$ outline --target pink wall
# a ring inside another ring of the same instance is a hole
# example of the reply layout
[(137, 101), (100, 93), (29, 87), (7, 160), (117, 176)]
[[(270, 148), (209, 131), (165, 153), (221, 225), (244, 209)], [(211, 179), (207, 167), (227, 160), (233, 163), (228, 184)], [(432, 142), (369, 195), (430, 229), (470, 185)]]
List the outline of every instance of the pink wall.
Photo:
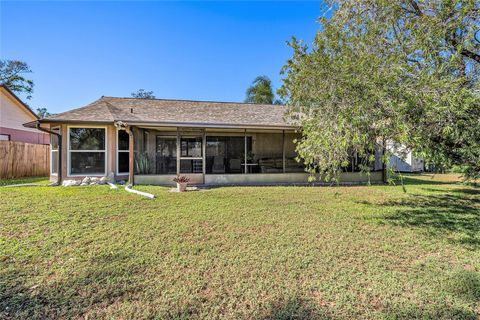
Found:
[(10, 141), (14, 141), (30, 143), (37, 144), (49, 144), (49, 135), (41, 132), (35, 132), (15, 129), (9, 128), (0, 127), (0, 134), (5, 134), (10, 135)]

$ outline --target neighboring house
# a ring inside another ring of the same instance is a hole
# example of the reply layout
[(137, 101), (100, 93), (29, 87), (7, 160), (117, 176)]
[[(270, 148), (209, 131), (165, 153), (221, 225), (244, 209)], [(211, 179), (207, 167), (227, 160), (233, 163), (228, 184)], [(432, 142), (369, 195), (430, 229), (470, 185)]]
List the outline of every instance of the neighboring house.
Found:
[(408, 149), (401, 145), (391, 144), (388, 147), (393, 154), (390, 157), (389, 162), (389, 166), (393, 168), (395, 171), (404, 172), (423, 172), (425, 167), (423, 158), (422, 160), (414, 156), (412, 151)]
[(11, 91), (6, 86), (0, 85), (0, 140), (14, 141), (38, 144), (49, 144), (50, 140), (48, 135), (33, 128), (27, 128), (23, 126), (24, 123), (34, 121), (39, 119), (37, 115)]
[[(177, 174), (188, 175), (192, 184), (258, 184), (307, 183), (308, 174), (304, 170), (304, 166), (296, 161), (297, 154), (295, 150), (294, 139), (300, 137), (294, 127), (284, 120), (285, 106), (273, 105), (196, 101), (103, 97), (89, 105), (29, 123), (24, 126), (42, 128), (61, 138), (58, 143), (56, 139), (52, 139), (52, 179), (81, 179), (86, 176), (103, 176), (113, 173), (117, 179), (127, 179), (132, 183), (170, 185)], [(348, 172), (342, 173), (341, 181), (345, 183), (366, 181), (367, 177), (358, 172), (358, 166), (352, 164)], [(380, 160), (376, 162), (370, 181), (382, 181), (382, 176)]]

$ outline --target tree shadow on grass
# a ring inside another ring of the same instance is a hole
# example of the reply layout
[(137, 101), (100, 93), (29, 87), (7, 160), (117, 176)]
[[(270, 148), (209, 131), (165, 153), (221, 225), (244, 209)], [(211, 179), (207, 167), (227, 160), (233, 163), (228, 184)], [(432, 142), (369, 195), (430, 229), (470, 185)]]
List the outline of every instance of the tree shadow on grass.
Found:
[(141, 285), (135, 280), (137, 275), (143, 272), (144, 267), (129, 266), (121, 262), (131, 259), (118, 253), (108, 259), (101, 258), (91, 259), (88, 266), (74, 272), (66, 278), (50, 284), (27, 285), (27, 279), (34, 277), (33, 272), (27, 273), (19, 268), (10, 268), (8, 272), (3, 272), (0, 279), (0, 319), (47, 319), (70, 318), (80, 318), (92, 308), (103, 309), (116, 300), (142, 290)]
[(445, 290), (458, 299), (462, 303), (454, 305), (450, 302), (445, 301), (443, 305), (433, 305), (427, 304), (421, 307), (413, 304), (409, 305), (395, 306), (383, 312), (385, 318), (392, 319), (478, 319), (480, 316), (480, 285), (480, 275), (476, 272), (465, 270), (456, 273), (447, 281)]
[(277, 301), (271, 304), (265, 316), (260, 319), (267, 320), (286, 320), (295, 319), (299, 320), (308, 319), (331, 319), (327, 312), (317, 307), (305, 300), (300, 298), (292, 298), (288, 299)]
[(413, 194), (403, 199), (387, 201), (379, 205), (395, 210), (391, 213), (387, 213), (381, 217), (382, 222), (405, 227), (421, 228), (432, 235), (446, 237), (451, 241), (455, 243), (464, 245), (473, 249), (480, 247), (480, 200), (479, 195), (476, 190), (466, 189), (450, 190), (446, 192), (442, 190), (432, 189), (436, 194)]

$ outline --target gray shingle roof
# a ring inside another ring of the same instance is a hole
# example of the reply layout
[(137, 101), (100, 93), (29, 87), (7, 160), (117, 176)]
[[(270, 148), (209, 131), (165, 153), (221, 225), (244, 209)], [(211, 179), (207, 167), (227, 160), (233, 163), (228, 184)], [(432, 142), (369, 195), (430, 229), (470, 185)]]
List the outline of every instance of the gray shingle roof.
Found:
[(147, 99), (103, 97), (98, 100), (86, 106), (46, 118), (43, 122), (106, 122), (123, 121), (129, 123), (149, 123), (189, 125), (213, 125), (239, 127), (244, 126), (273, 127), (289, 127), (288, 123), (284, 119), (286, 106), (275, 105), (201, 101), (179, 100)]

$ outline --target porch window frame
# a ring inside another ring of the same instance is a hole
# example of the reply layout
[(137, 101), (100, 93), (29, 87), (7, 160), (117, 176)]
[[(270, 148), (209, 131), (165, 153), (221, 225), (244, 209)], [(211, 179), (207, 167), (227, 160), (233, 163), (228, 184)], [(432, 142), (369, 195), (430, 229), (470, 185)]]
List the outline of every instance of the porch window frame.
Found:
[[(129, 174), (129, 170), (125, 172), (120, 172), (119, 169), (119, 153), (121, 152), (129, 154), (130, 150), (129, 149), (125, 150), (120, 150), (118, 146), (119, 146), (119, 132), (122, 131), (127, 131), (116, 128), (116, 175), (120, 176), (121, 175), (127, 175)], [(130, 141), (127, 142), (130, 143)], [(128, 133), (127, 134), (128, 136)]]
[[(108, 128), (107, 126), (89, 125), (68, 125), (67, 128), (67, 171), (68, 177), (90, 176), (95, 177), (102, 177), (107, 175), (108, 153), (107, 151), (108, 147), (108, 131), (107, 133)], [(70, 141), (70, 128), (97, 129), (104, 129), (105, 136), (104, 149), (102, 150), (71, 150)], [(71, 152), (83, 153), (81, 152), (98, 152), (98, 153), (102, 152), (105, 154), (104, 161), (104, 169), (105, 169), (103, 173), (89, 173), (71, 174)]]

